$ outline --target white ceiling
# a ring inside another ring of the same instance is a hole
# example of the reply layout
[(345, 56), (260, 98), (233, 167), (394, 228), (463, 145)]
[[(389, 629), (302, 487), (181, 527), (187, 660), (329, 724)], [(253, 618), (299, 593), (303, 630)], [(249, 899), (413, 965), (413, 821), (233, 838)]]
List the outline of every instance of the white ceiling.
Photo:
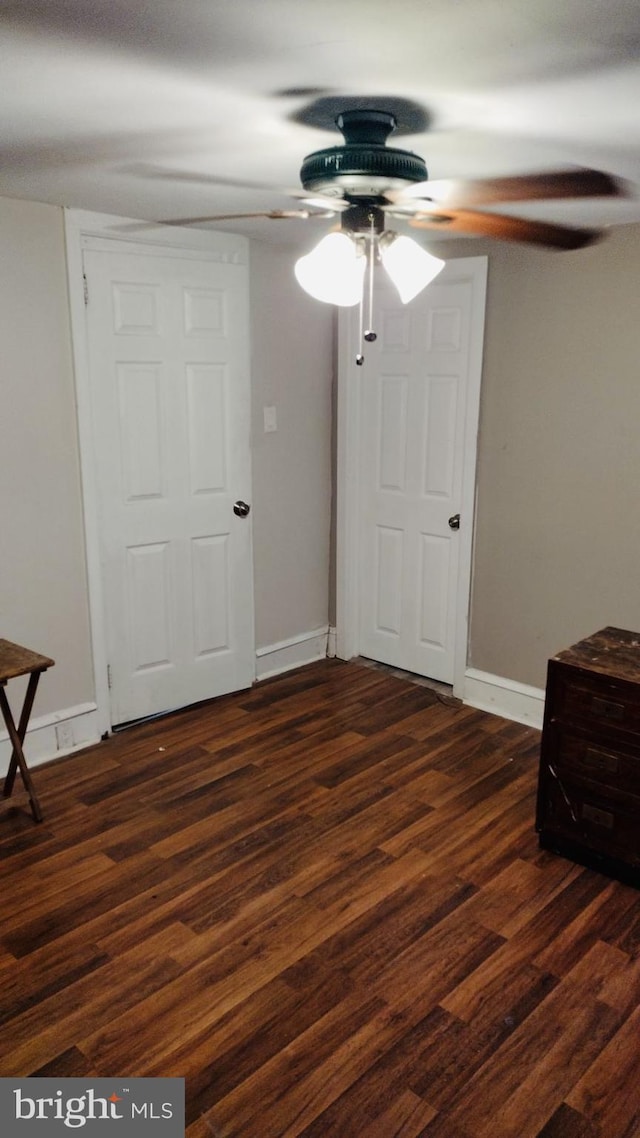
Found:
[[(0, 195), (49, 202), (135, 218), (159, 220), (292, 206), (285, 190), (298, 188), (300, 161), (309, 152), (341, 142), (341, 135), (308, 123), (325, 118), (326, 101), (361, 99), (377, 107), (392, 99), (409, 103), (407, 131), (389, 141), (425, 157), (431, 178), (478, 177), (584, 165), (630, 180), (630, 198), (512, 205), (510, 212), (569, 224), (606, 226), (640, 221), (640, 4), (633, 0), (121, 0), (0, 0)], [(215, 226), (279, 241), (298, 240), (321, 222), (236, 222)]]

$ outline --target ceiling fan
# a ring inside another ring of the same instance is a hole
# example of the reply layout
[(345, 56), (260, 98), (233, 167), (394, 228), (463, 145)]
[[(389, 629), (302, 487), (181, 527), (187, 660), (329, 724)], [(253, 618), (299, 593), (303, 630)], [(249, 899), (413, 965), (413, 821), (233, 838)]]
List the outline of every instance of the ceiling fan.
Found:
[[(364, 364), (363, 344), (378, 339), (373, 327), (374, 267), (381, 262), (404, 303), (408, 303), (443, 269), (445, 262), (427, 252), (417, 242), (386, 228), (387, 217), (400, 219), (417, 229), (451, 231), (571, 251), (592, 244), (600, 235), (597, 230), (575, 228), (477, 209), (477, 206), (532, 200), (612, 196), (623, 196), (623, 185), (608, 175), (590, 168), (482, 179), (454, 181), (429, 181), (424, 159), (411, 151), (387, 147), (387, 138), (397, 126), (395, 115), (388, 110), (359, 107), (344, 110), (334, 119), (345, 143), (313, 152), (304, 158), (300, 172), (301, 189), (290, 195), (302, 202), (298, 208), (216, 215), (169, 222), (180, 225), (253, 218), (280, 220), (340, 217), (340, 227), (326, 235), (312, 252), (296, 261), (295, 274), (302, 287), (315, 299), (342, 306), (360, 305), (360, 344), (355, 363)], [(368, 300), (366, 325), (364, 313), (366, 295)]]
[(448, 231), (571, 251), (593, 243), (601, 232), (521, 218), (476, 208), (510, 202), (625, 195), (621, 183), (605, 173), (585, 168), (493, 178), (449, 181), (429, 180), (424, 159), (415, 153), (386, 145), (387, 139), (397, 126), (395, 116), (389, 111), (357, 108), (338, 113), (335, 123), (343, 135), (345, 143), (316, 151), (304, 158), (300, 172), (302, 189), (290, 195), (302, 201), (299, 208), (213, 215), (167, 222), (178, 225), (256, 218), (279, 220), (340, 217), (342, 231), (353, 234), (384, 231), (386, 217), (398, 218), (418, 229)]

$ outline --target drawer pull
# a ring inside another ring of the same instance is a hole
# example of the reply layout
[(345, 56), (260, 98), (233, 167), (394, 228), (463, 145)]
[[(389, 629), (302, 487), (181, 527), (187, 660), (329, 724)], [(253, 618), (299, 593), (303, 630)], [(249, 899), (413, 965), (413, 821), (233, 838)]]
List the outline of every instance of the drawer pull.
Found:
[(614, 823), (614, 817), (611, 813), (585, 803), (583, 803), (581, 809), (581, 816), (583, 820), (608, 829), (613, 829)]
[(594, 696), (591, 701), (591, 710), (594, 715), (609, 720), (621, 721), (625, 717), (625, 709), (624, 705), (600, 697)]
[(614, 773), (618, 772), (619, 760), (617, 755), (601, 750), (589, 747), (585, 750), (584, 759), (585, 765), (596, 769), (603, 772)]

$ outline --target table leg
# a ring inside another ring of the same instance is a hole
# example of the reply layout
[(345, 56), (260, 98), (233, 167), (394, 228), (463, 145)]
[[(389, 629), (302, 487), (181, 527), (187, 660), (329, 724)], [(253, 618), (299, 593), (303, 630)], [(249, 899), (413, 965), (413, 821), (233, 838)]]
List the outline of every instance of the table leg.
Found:
[(25, 760), (22, 747), (32, 709), (41, 672), (33, 672), (30, 676), (17, 730), (15, 725), (4, 687), (0, 685), (0, 707), (7, 729), (13, 749), (3, 789), (3, 795), (8, 798), (13, 790), (16, 772), (19, 768), (23, 783), (29, 795), (34, 821), (41, 822), (43, 817), (28, 767)]

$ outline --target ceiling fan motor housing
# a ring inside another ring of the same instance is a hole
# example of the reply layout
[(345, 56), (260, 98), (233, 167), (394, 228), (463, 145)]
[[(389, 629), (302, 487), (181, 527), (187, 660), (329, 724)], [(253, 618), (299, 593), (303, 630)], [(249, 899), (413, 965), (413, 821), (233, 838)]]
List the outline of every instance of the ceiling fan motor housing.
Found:
[(338, 116), (335, 123), (344, 135), (345, 144), (313, 152), (304, 159), (300, 173), (303, 189), (339, 197), (374, 199), (392, 189), (401, 189), (405, 184), (427, 180), (428, 175), (424, 160), (412, 152), (386, 146), (386, 138), (395, 129), (396, 121), (391, 113), (369, 110), (351, 110)]

